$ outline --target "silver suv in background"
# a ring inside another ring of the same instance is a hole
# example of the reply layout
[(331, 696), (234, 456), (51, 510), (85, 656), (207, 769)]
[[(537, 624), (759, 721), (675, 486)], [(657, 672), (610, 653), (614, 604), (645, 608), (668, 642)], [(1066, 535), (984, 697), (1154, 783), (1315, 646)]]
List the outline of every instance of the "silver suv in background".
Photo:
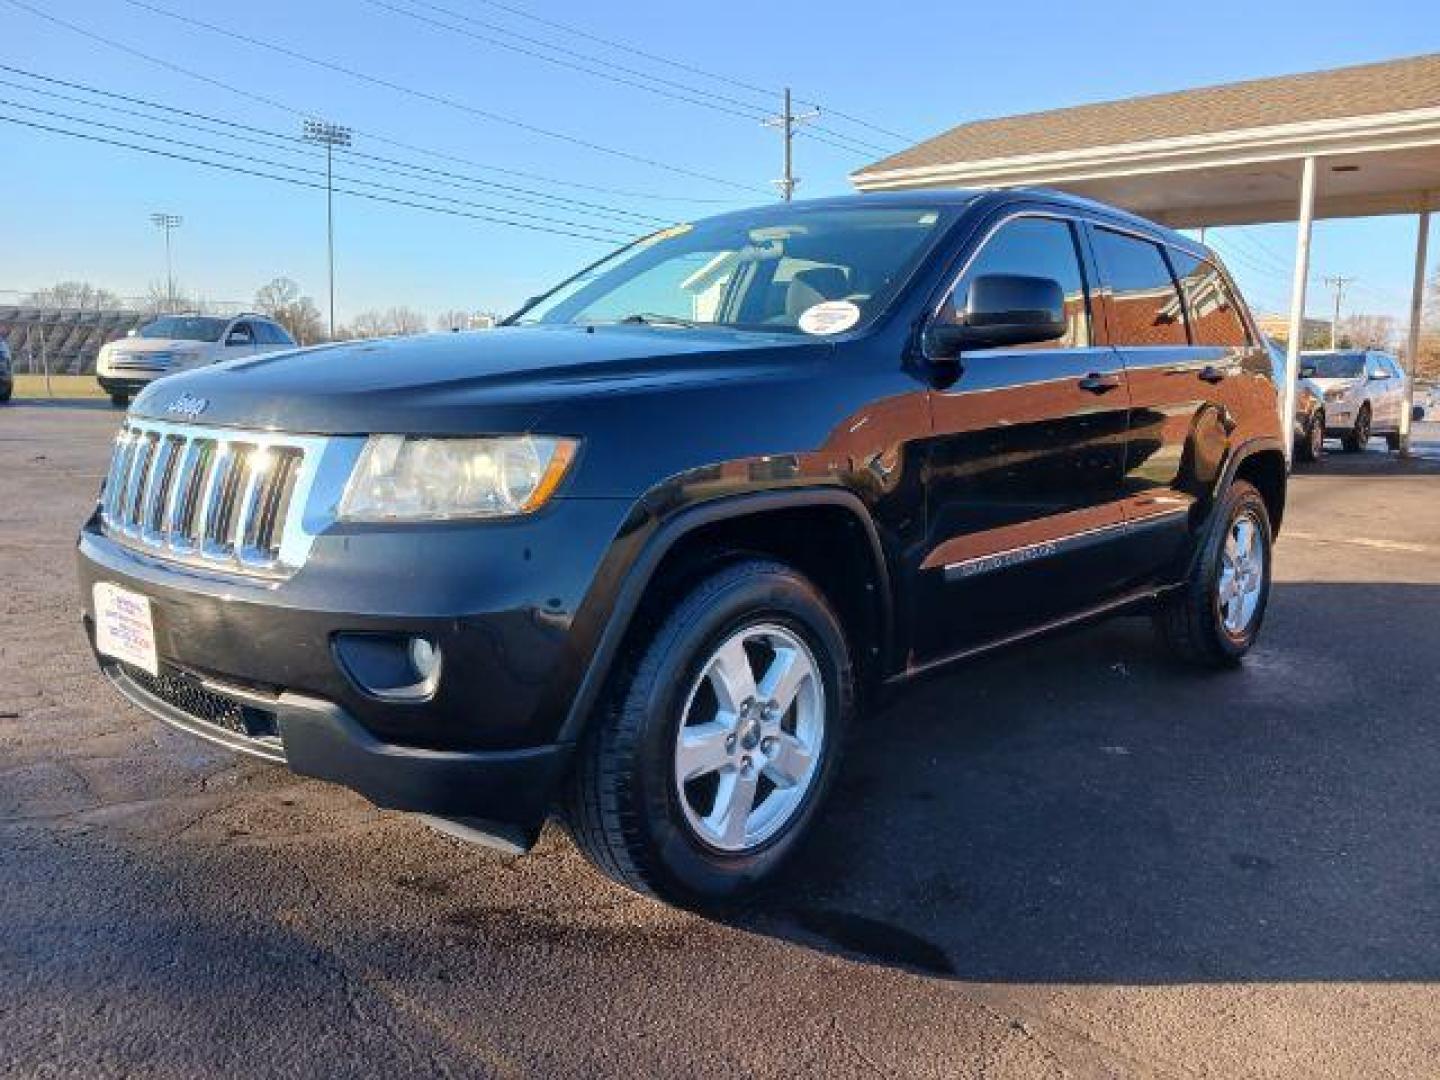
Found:
[(1407, 398), (1407, 376), (1394, 356), (1374, 350), (1307, 352), (1301, 358), (1300, 375), (1314, 384), (1324, 396), (1326, 437), (1339, 438), (1347, 452), (1362, 451), (1373, 435), (1383, 435), (1391, 451), (1399, 448), (1401, 422)]
[(229, 317), (188, 314), (161, 316), (135, 330), (128, 337), (103, 345), (97, 359), (97, 380), (117, 407), (126, 407), (131, 396), (154, 380), (168, 374), (232, 359), (296, 347), (296, 342), (280, 324), (267, 317), (252, 313)]

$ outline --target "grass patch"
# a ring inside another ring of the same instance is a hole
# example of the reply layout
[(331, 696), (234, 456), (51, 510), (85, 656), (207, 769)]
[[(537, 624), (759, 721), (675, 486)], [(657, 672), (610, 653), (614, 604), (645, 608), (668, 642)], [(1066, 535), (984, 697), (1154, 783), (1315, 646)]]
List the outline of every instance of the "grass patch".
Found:
[(108, 396), (101, 388), (94, 375), (51, 375), (48, 394), (44, 374), (15, 374), (14, 379), (14, 397), (18, 399), (32, 398), (104, 398)]

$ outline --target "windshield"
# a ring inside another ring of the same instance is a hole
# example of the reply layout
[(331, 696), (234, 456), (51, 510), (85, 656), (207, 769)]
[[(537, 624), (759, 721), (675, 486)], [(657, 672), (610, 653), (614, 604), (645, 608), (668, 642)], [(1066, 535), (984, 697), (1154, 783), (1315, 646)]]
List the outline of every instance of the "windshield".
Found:
[(1364, 373), (1364, 357), (1359, 354), (1323, 354), (1305, 357), (1301, 362), (1302, 370), (1308, 370), (1312, 365), (1314, 370), (1310, 377), (1327, 378), (1356, 378)]
[(138, 336), (145, 338), (187, 340), (213, 342), (218, 341), (228, 323), (227, 319), (199, 316), (165, 316), (150, 322), (138, 330)]
[(743, 218), (736, 214), (661, 231), (622, 250), (574, 277), (513, 318), (516, 325), (633, 323), (678, 329), (697, 325), (782, 332), (837, 333), (868, 322), (879, 314), (955, 213), (931, 207), (857, 207), (768, 210)]

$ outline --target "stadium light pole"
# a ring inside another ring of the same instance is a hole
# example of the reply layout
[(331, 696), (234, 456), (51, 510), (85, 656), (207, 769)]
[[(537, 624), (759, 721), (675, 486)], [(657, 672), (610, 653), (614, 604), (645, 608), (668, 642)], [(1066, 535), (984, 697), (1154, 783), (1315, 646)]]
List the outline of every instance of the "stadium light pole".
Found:
[(333, 341), (335, 334), (333, 201), (333, 151), (335, 147), (347, 148), (351, 145), (352, 133), (350, 128), (324, 121), (306, 119), (303, 124), (303, 134), (306, 141), (324, 146), (326, 151), (327, 229), (327, 258), (329, 285), (329, 336)]
[(166, 265), (167, 269), (167, 305), (169, 310), (173, 315), (175, 304), (174, 283), (171, 250), (171, 233), (183, 223), (183, 218), (179, 215), (160, 212), (152, 213), (150, 220), (155, 226), (163, 231), (165, 236)]

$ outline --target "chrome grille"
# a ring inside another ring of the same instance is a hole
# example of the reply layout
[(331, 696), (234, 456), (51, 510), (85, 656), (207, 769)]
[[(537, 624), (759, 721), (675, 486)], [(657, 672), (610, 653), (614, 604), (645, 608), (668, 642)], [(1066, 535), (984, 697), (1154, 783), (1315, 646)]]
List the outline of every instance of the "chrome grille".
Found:
[(304, 518), (309, 490), (324, 467), (330, 445), (349, 441), (201, 427), (132, 419), (120, 431), (100, 502), (104, 531), (117, 541), (162, 558), (216, 569), (282, 577), (302, 565), (314, 535)]

